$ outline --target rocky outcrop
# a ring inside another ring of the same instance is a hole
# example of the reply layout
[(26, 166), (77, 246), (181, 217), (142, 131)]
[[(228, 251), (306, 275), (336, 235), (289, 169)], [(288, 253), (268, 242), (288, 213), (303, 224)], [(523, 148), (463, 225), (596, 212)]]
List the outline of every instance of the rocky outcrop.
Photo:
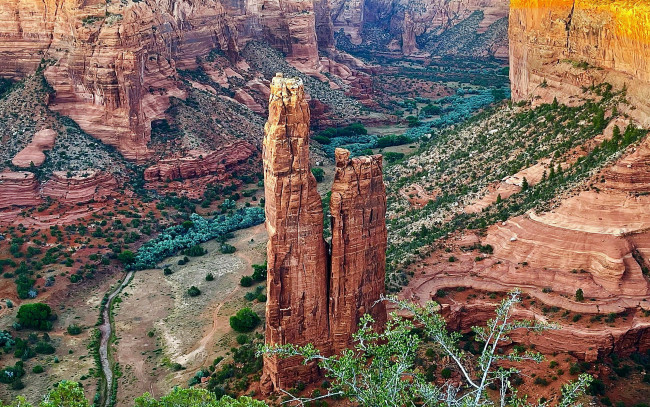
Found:
[(220, 150), (211, 152), (195, 151), (190, 151), (189, 154), (183, 157), (165, 159), (161, 160), (155, 165), (146, 169), (144, 173), (145, 182), (168, 181), (182, 179), (189, 179), (202, 177), (210, 175), (215, 175), (219, 179), (224, 180), (228, 178), (234, 167), (250, 158), (256, 152), (255, 148), (245, 141), (236, 141), (223, 146)]
[(42, 193), (42, 197), (48, 197), (61, 203), (72, 204), (80, 204), (94, 202), (102, 202), (115, 195), (118, 185), (114, 176), (106, 172), (89, 170), (88, 171), (64, 172), (53, 172), (51, 179), (43, 184)]
[(252, 39), (265, 40), (284, 53), (295, 66), (316, 70), (319, 62), (316, 26), (323, 37), (320, 45), (328, 46), (332, 43), (328, 20), (328, 2), (324, 0), (311, 1), (251, 1), (246, 3), (206, 0), (193, 1), (179, 0), (152, 0), (135, 2), (92, 0), (81, 2), (74, 0), (21, 0), (0, 3), (0, 75), (18, 78), (35, 71), (41, 61), (54, 62), (44, 73), (55, 91), (51, 108), (72, 118), (88, 133), (117, 148), (125, 157), (136, 160), (146, 159), (151, 153), (147, 148), (153, 119), (162, 118), (171, 97), (185, 97), (176, 86), (176, 68), (191, 69), (196, 68), (196, 58), (218, 48), (235, 61), (241, 47)]
[(15, 207), (35, 206), (43, 202), (39, 193), (39, 184), (38, 180), (32, 172), (0, 172), (0, 209)]
[(43, 151), (52, 149), (57, 135), (55, 131), (51, 129), (44, 129), (34, 134), (31, 142), (12, 159), (12, 164), (21, 168), (29, 168), (32, 164), (37, 167), (42, 165), (46, 158)]
[[(383, 52), (390, 50), (398, 51), (405, 55), (411, 55), (429, 52), (438, 48), (436, 37), (464, 22), (475, 13), (481, 13), (480, 18), (462, 30), (468, 39), (480, 37), (491, 29), (497, 31), (497, 22), (504, 21), (508, 14), (508, 0), (427, 0), (416, 2), (404, 0), (332, 0), (332, 20), (336, 31), (343, 30), (353, 44), (359, 45), (376, 41), (373, 29), (380, 29), (383, 35), (389, 34), (381, 43), (385, 46), (376, 50)], [(507, 38), (503, 29), (503, 35), (486, 35), (485, 46), (481, 45), (482, 51), (473, 52), (478, 56), (495, 56), (499, 58), (507, 58)], [(443, 53), (463, 52), (456, 50), (450, 52), (442, 49)], [(457, 39), (455, 46), (460, 46), (462, 41)]]
[(574, 95), (595, 83), (609, 82), (618, 89), (627, 88), (627, 94), (631, 101), (638, 109), (627, 112), (646, 125), (650, 125), (650, 33), (647, 28), (650, 17), (650, 6), (647, 2), (619, 0), (604, 2), (588, 0), (513, 0), (511, 4), (509, 33), (512, 92), (513, 101), (532, 100), (538, 103), (551, 102), (555, 96), (561, 102), (567, 102)]
[[(330, 259), (323, 236), (323, 214), (321, 200), (309, 162), (309, 134), (310, 112), (301, 79), (288, 79), (279, 74), (272, 80), (268, 121), (266, 125), (263, 148), (266, 224), (269, 240), (267, 248), (268, 265), (266, 323), (266, 342), (271, 345), (291, 343), (297, 345), (313, 344), (325, 355), (348, 346), (362, 313), (370, 312), (380, 324), (386, 320), (385, 308), (381, 305), (373, 307), (384, 289), (386, 234), (385, 215), (386, 207), (380, 156), (350, 159), (347, 150), (337, 150), (337, 174), (332, 193), (332, 253)], [(320, 377), (316, 364), (302, 365), (301, 358), (282, 359), (275, 356), (265, 356), (261, 387), (264, 392), (290, 387), (297, 381), (310, 382)]]
[[(329, 352), (327, 252), (323, 234), (323, 214), (321, 200), (309, 163), (309, 134), (310, 112), (304, 93), (304, 88), (301, 79), (288, 79), (278, 76), (272, 80), (269, 107), (269, 119), (266, 125), (263, 146), (263, 161), (264, 165), (266, 226), (269, 237), (266, 320), (266, 343), (271, 344), (283, 344), (292, 343), (298, 345), (313, 343), (325, 352)], [(282, 388), (289, 388), (296, 380), (311, 381), (319, 376), (316, 365), (303, 366), (300, 358), (282, 359), (276, 356), (266, 356), (264, 362), (263, 388), (267, 391)]]
[(383, 180), (381, 155), (365, 157), (350, 158), (350, 152), (343, 149), (336, 149), (336, 171), (330, 203), (332, 222), (330, 299), (329, 305), (331, 338), (334, 352), (339, 352), (353, 344), (352, 334), (356, 331), (361, 315), (370, 314), (379, 328), (385, 325), (387, 315), (384, 302), (375, 303), (385, 291), (385, 257), (387, 241), (387, 232), (385, 219), (386, 211), (386, 195)]

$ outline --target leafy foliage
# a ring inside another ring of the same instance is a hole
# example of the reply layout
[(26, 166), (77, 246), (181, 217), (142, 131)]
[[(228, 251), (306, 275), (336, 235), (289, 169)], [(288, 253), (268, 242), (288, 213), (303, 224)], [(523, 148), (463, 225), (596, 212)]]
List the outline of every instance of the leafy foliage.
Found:
[(18, 321), (23, 328), (29, 328), (41, 330), (52, 330), (52, 324), (51, 319), (53, 316), (51, 308), (47, 304), (39, 303), (33, 303), (31, 304), (25, 304), (20, 307), (17, 314)]
[[(363, 317), (358, 331), (354, 336), (356, 348), (346, 350), (340, 355), (329, 357), (324, 356), (312, 345), (297, 347), (293, 345), (260, 347), (261, 352), (287, 357), (302, 356), (305, 363), (317, 361), (333, 385), (324, 397), (336, 396), (348, 398), (363, 406), (492, 406), (497, 404), (503, 406), (529, 406), (525, 398), (519, 398), (509, 379), (519, 371), (515, 368), (496, 367), (499, 361), (516, 362), (527, 360), (539, 362), (543, 356), (530, 352), (522, 354), (515, 350), (508, 354), (499, 354), (496, 349), (509, 343), (509, 333), (520, 328), (539, 333), (555, 327), (530, 321), (512, 320), (512, 309), (520, 300), (519, 291), (514, 291), (507, 296), (496, 309), (496, 317), (488, 321), (486, 327), (475, 327), (474, 332), (482, 350), (476, 358), (458, 348), (461, 333), (447, 331), (445, 319), (437, 312), (437, 304), (430, 302), (424, 307), (409, 302), (388, 298), (400, 311), (410, 313), (413, 319), (403, 318), (394, 313), (384, 330), (379, 332), (373, 327), (374, 322), (368, 314)], [(449, 368), (442, 376), (449, 379), (455, 371), (460, 380), (448, 381), (443, 385), (432, 383), (416, 368), (417, 348), (424, 340), (430, 340), (452, 363), (454, 369)], [(583, 374), (577, 381), (564, 386), (559, 406), (571, 406), (591, 382), (591, 377)], [(487, 391), (489, 387), (499, 389), (498, 400), (491, 400)], [(418, 335), (415, 330), (416, 323), (421, 327), (422, 335)], [(309, 401), (296, 399), (300, 402)]]
[(244, 308), (239, 310), (236, 315), (230, 317), (230, 325), (232, 329), (238, 332), (248, 332), (254, 329), (260, 323), (260, 319), (258, 315), (253, 311), (249, 308)]
[(222, 215), (210, 220), (195, 214), (190, 215), (192, 224), (188, 229), (182, 225), (173, 226), (163, 231), (154, 239), (148, 242), (139, 249), (136, 255), (134, 264), (130, 266), (131, 269), (140, 270), (153, 267), (163, 258), (171, 256), (184, 249), (193, 247), (209, 240), (225, 236), (230, 232), (260, 224), (264, 221), (264, 209), (251, 207), (241, 209), (229, 216)]

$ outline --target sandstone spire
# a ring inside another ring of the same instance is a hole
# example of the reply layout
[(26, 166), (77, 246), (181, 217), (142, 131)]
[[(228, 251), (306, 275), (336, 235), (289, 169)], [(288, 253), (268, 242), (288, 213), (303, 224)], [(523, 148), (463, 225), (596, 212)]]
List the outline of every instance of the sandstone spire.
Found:
[[(301, 80), (284, 78), (280, 73), (271, 82), (270, 110), (263, 145), (266, 223), (269, 240), (267, 250), (268, 262), (266, 324), (266, 344), (314, 344), (325, 356), (349, 347), (361, 316), (370, 312), (380, 325), (386, 322), (386, 311), (383, 304), (374, 305), (384, 291), (386, 236), (385, 214), (386, 200), (381, 156), (349, 158), (349, 150), (336, 149), (337, 167), (331, 202), (332, 222), (332, 247), (331, 262), (323, 236), (323, 214), (321, 201), (309, 163), (309, 110)], [(321, 376), (316, 365), (303, 366), (301, 358), (284, 359), (265, 357), (261, 387), (264, 392), (291, 387), (297, 381), (312, 382)]]
[(360, 317), (367, 313), (373, 316), (378, 327), (386, 323), (386, 308), (383, 302), (375, 304), (385, 290), (385, 263), (387, 240), (387, 232), (385, 220), (386, 208), (386, 196), (382, 172), (382, 155), (349, 158), (350, 152), (341, 148), (335, 150), (336, 164), (336, 171), (330, 204), (330, 211), (332, 218), (332, 235), (330, 293), (330, 328), (333, 351), (338, 352), (352, 345), (352, 333), (356, 332)]
[[(322, 351), (329, 346), (329, 333), (327, 299), (327, 253), (323, 233), (323, 214), (321, 201), (316, 182), (309, 165), (309, 108), (304, 96), (304, 88), (301, 79), (288, 79), (279, 74), (272, 80), (268, 121), (266, 125), (263, 146), (263, 156), (265, 183), (265, 197), (266, 225), (269, 236), (268, 251), (268, 296), (266, 312), (266, 343), (271, 344), (316, 344)], [(264, 361), (263, 388), (267, 390), (290, 387), (296, 380), (309, 381), (318, 377), (316, 366), (305, 367), (299, 358), (291, 359), (280, 359), (268, 356)]]

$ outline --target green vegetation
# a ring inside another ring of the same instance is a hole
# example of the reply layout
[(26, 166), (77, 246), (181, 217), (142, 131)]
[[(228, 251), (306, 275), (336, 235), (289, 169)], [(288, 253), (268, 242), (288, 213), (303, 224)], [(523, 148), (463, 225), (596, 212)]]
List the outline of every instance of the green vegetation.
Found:
[(191, 297), (195, 297), (200, 295), (201, 293), (200, 288), (199, 290), (196, 286), (192, 286), (187, 290), (187, 294)]
[(48, 305), (41, 303), (34, 303), (30, 304), (25, 304), (20, 307), (17, 314), (17, 318), (18, 322), (22, 328), (29, 328), (48, 331), (52, 329), (52, 320), (56, 318), (52, 313), (51, 309)]
[(183, 225), (177, 225), (169, 228), (160, 233), (156, 238), (149, 241), (138, 250), (134, 263), (129, 268), (140, 270), (154, 267), (157, 262), (176, 253), (181, 250), (194, 247), (199, 244), (215, 238), (219, 239), (236, 230), (245, 228), (259, 224), (264, 221), (264, 210), (260, 208), (242, 208), (229, 216), (222, 215), (210, 220), (195, 214), (191, 215), (192, 226), (186, 229)]
[(251, 331), (257, 327), (261, 320), (257, 314), (249, 308), (244, 308), (239, 310), (236, 315), (230, 317), (230, 325), (232, 329), (238, 332), (247, 332)]
[[(647, 132), (630, 126), (619, 136), (603, 142), (571, 164), (553, 163), (547, 176), (535, 186), (529, 185), (519, 193), (491, 205), (481, 212), (469, 214), (457, 210), (457, 204), (464, 205), (478, 198), (488, 185), (512, 175), (544, 158), (551, 157), (555, 160), (600, 134), (611, 118), (604, 118), (604, 114), (611, 106), (622, 102), (622, 94), (611, 94), (611, 86), (606, 84), (591, 90), (602, 97), (598, 104), (588, 100), (583, 106), (571, 107), (560, 105), (545, 104), (533, 109), (519, 108), (492, 110), (480, 114), (454, 129), (435, 132), (429, 141), (422, 143), (415, 156), (420, 162), (398, 164), (396, 170), (401, 176), (389, 183), (388, 214), (400, 213), (388, 222), (389, 236), (387, 287), (394, 292), (409, 280), (402, 268), (430, 253), (434, 242), (457, 230), (470, 229), (483, 229), (490, 225), (524, 213), (530, 210), (545, 211), (562, 192), (574, 188), (587, 180), (597, 170), (618, 157), (625, 149), (643, 139)], [(422, 208), (410, 208), (400, 196), (399, 191), (404, 187), (416, 183), (423, 185), (427, 191), (444, 191)], [(435, 165), (421, 165), (432, 160)], [(491, 136), (498, 131), (499, 137)]]
[[(513, 308), (520, 302), (519, 291), (509, 294), (496, 309), (495, 317), (489, 321), (486, 327), (474, 327), (477, 355), (459, 350), (459, 341), (463, 338), (459, 332), (448, 332), (445, 319), (435, 311), (437, 304), (431, 302), (425, 307), (406, 301), (390, 300), (401, 313), (408, 313), (410, 318), (399, 317), (395, 311), (384, 330), (378, 332), (373, 329), (374, 322), (368, 314), (362, 318), (359, 330), (355, 335), (355, 349), (330, 357), (325, 357), (312, 345), (299, 347), (292, 345), (263, 347), (264, 353), (286, 357), (302, 356), (305, 363), (317, 362), (331, 380), (331, 386), (325, 396), (343, 397), (360, 406), (483, 406), (496, 405), (521, 406), (528, 405), (525, 399), (518, 396), (514, 378), (520, 371), (515, 367), (503, 368), (496, 366), (499, 361), (520, 362), (524, 360), (540, 363), (544, 358), (539, 354), (531, 352), (522, 353), (515, 349), (508, 353), (496, 350), (509, 343), (509, 333), (517, 328), (539, 333), (553, 327), (533, 321), (517, 321), (512, 319)], [(435, 349), (450, 360), (449, 364), (441, 368), (439, 373), (446, 383), (431, 380), (439, 368), (425, 365), (418, 352), (419, 347), (430, 341), (435, 345)], [(581, 375), (578, 380), (563, 386), (558, 406), (568, 407), (573, 405), (593, 380), (589, 375)], [(448, 392), (448, 380), (454, 377), (455, 389), (453, 393)], [(297, 402), (308, 402), (313, 400), (293, 398)], [(491, 394), (487, 388), (500, 391)], [(508, 366), (517, 365), (509, 362)]]
[(311, 171), (315, 178), (317, 182), (322, 182), (324, 179), (324, 170), (321, 168), (315, 167), (317, 168), (312, 168)]

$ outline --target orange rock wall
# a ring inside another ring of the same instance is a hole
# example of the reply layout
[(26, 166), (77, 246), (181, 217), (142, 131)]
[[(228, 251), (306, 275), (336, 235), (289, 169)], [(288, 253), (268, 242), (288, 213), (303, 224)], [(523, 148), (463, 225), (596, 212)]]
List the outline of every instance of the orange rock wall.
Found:
[(35, 71), (43, 58), (55, 63), (46, 70), (46, 77), (56, 92), (52, 108), (71, 117), (88, 133), (117, 148), (128, 158), (139, 160), (149, 157), (148, 144), (152, 119), (161, 118), (168, 106), (170, 96), (182, 97), (183, 93), (175, 87), (175, 68), (194, 69), (196, 58), (217, 47), (235, 59), (240, 47), (251, 39), (265, 40), (284, 52), (294, 63), (313, 68), (319, 66), (316, 36), (316, 12), (320, 22), (320, 31), (327, 35), (327, 27), (323, 23), (322, 13), (327, 11), (327, 1), (318, 1), (315, 13), (313, 1), (299, 1), (257, 0), (244, 3), (206, 0), (193, 1), (179, 0), (155, 0), (123, 3), (119, 1), (89, 0), (82, 2), (75, 0), (10, 0), (0, 3), (0, 76), (19, 77)]
[(34, 174), (29, 172), (2, 172), (0, 175), (0, 209), (5, 209), (14, 206), (36, 206), (42, 202), (39, 192), (39, 183)]
[[(545, 102), (557, 97), (561, 102), (580, 92), (582, 88), (597, 83), (608, 82), (620, 89), (627, 86), (629, 99), (640, 109), (630, 114), (646, 125), (650, 125), (650, 28), (650, 4), (644, 1), (619, 0), (513, 0), (511, 4), (509, 29), (512, 96), (515, 101), (526, 100), (534, 96), (541, 96), (540, 102)], [(585, 62), (591, 66), (585, 69), (576, 65)], [(546, 86), (539, 86), (546, 81)]]
[(256, 149), (248, 143), (244, 141), (237, 141), (224, 146), (220, 150), (211, 152), (204, 152), (194, 151), (186, 157), (176, 158), (172, 158), (160, 160), (157, 164), (146, 169), (144, 173), (144, 178), (146, 182), (165, 181), (169, 181), (179, 179), (188, 179), (211, 175), (222, 176), (225, 180), (234, 166), (247, 160), (255, 153)]

